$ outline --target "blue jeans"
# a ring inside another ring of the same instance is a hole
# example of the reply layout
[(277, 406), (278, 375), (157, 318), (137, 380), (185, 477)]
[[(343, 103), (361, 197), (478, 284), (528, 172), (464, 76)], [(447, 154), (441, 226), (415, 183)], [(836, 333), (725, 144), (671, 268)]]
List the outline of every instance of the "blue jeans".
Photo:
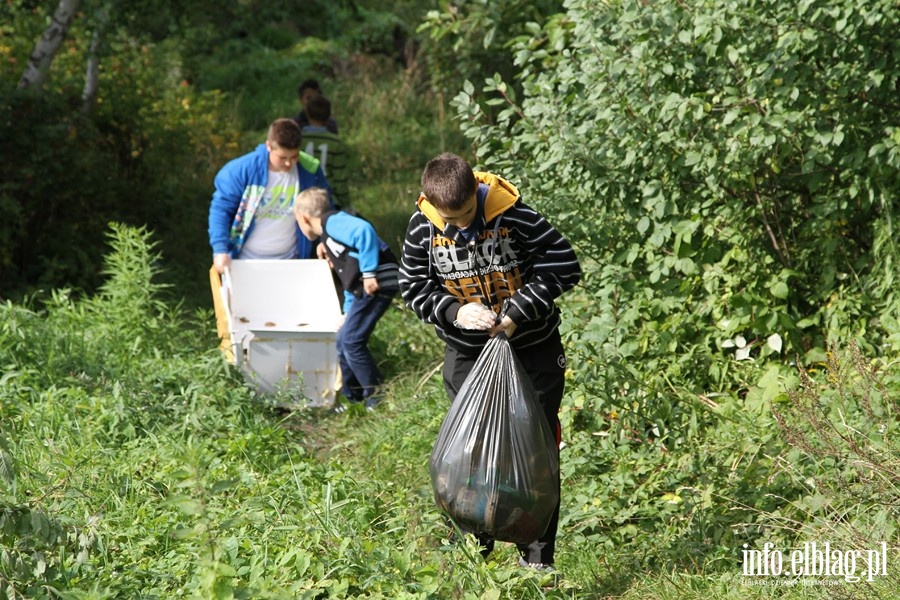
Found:
[(347, 313), (343, 324), (337, 335), (337, 352), (342, 372), (342, 393), (350, 401), (362, 401), (373, 395), (377, 387), (383, 382), (383, 378), (368, 347), (368, 341), (375, 328), (377, 322), (389, 307), (396, 292), (390, 293), (377, 292), (373, 297), (366, 294), (354, 299)]

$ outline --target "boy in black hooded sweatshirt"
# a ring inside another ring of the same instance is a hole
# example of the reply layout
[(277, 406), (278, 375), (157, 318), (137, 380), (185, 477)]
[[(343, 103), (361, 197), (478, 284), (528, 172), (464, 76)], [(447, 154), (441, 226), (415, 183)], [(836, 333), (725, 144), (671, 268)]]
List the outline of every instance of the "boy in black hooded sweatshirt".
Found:
[[(411, 216), (404, 243), (400, 271), (400, 288), (405, 303), (424, 321), (433, 325), (438, 336), (446, 343), (443, 380), (452, 402), (489, 337), (504, 331), (516, 355), (528, 373), (558, 444), (561, 438), (558, 412), (563, 394), (566, 360), (559, 333), (560, 315), (554, 299), (580, 282), (581, 271), (576, 255), (567, 240), (537, 212), (522, 202), (515, 186), (495, 174), (474, 171), (463, 158), (446, 152), (428, 162), (423, 172), (417, 211)], [(558, 504), (546, 533), (539, 540), (518, 546), (521, 565), (544, 570), (553, 566), (559, 511)], [(493, 548), (494, 540), (481, 538), (485, 557)]]

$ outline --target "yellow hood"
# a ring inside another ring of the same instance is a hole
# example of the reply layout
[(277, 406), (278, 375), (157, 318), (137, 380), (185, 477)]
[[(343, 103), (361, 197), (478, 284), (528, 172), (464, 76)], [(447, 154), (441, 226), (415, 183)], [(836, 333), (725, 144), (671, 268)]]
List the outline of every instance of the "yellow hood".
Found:
[[(485, 222), (489, 222), (514, 204), (519, 198), (518, 189), (508, 181), (496, 175), (486, 172), (475, 171), (474, 173), (477, 184), (487, 184), (489, 188), (485, 201), (484, 208)], [(424, 195), (420, 195), (417, 201), (418, 208), (440, 231), (444, 231), (445, 223), (435, 208)]]

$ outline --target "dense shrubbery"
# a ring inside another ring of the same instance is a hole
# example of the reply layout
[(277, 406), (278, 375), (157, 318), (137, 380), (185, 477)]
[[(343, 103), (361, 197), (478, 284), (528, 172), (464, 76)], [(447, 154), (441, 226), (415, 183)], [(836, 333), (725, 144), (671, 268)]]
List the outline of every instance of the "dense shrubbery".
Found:
[(487, 79), (487, 104), (506, 106), (497, 125), (484, 124), (472, 84), (456, 101), (481, 161), (521, 182), (531, 201), (546, 208), (576, 242), (590, 272), (584, 288), (589, 301), (572, 312), (579, 325), (572, 337), (581, 358), (577, 381), (586, 393), (612, 407), (661, 407), (698, 398), (756, 408), (778, 395), (778, 377), (797, 356), (803, 364), (824, 361), (826, 343), (855, 341), (870, 356), (896, 356), (898, 255), (894, 228), (900, 159), (899, 132), (891, 123), (897, 108), (897, 68), (892, 52), (891, 24), (897, 8), (890, 2), (861, 5), (851, 2), (697, 5), (662, 3), (647, 11), (640, 2), (612, 4), (599, 11), (593, 3), (568, 2), (569, 14), (516, 46), (526, 97), (517, 105), (503, 80)]
[(513, 78), (517, 72), (510, 46), (519, 36), (526, 35), (531, 28), (538, 27), (562, 10), (563, 4), (560, 0), (496, 0), (492, 2), (469, 1), (442, 2), (441, 10), (431, 10), (426, 13), (418, 31), (423, 34), (422, 53), (433, 86), (438, 90), (451, 96), (455, 95), (463, 81), (484, 74), (499, 73), (502, 77)]
[[(0, 229), (0, 292), (5, 298), (40, 285), (46, 289), (62, 285), (91, 290), (100, 282), (99, 268), (109, 221), (146, 225), (159, 232), (165, 253), (177, 263), (171, 274), (186, 282), (191, 263), (207, 260), (208, 248), (201, 225), (205, 220), (212, 170), (236, 152), (237, 128), (225, 116), (220, 93), (199, 93), (179, 83), (177, 58), (167, 45), (133, 45), (126, 39), (113, 40), (116, 53), (104, 62), (111, 81), (102, 91), (92, 114), (81, 112), (77, 78), (62, 77), (44, 92), (14, 90), (10, 81), (2, 81), (2, 115), (0, 121), (0, 154), (11, 159), (0, 164), (0, 208), (7, 217)], [(67, 57), (61, 58), (59, 66), (65, 74)]]
[[(645, 12), (639, 3), (615, 4), (597, 12), (595, 5), (570, 2), (568, 16), (520, 43), (517, 50), (527, 94), (521, 106), (509, 103), (498, 126), (481, 126), (472, 86), (457, 104), (483, 159), (526, 181), (533, 201), (546, 203), (599, 271), (590, 285), (613, 308), (589, 323), (587, 337), (621, 355), (635, 352), (694, 368), (720, 362), (722, 343), (739, 335), (749, 340), (754, 358), (774, 353), (821, 361), (826, 341), (856, 340), (867, 353), (884, 354), (896, 305), (897, 251), (893, 226), (900, 159), (899, 134), (891, 119), (897, 110), (897, 68), (892, 52), (893, 3), (814, 2), (712, 7), (664, 2)], [(490, 78), (486, 90), (502, 104), (507, 84)], [(565, 37), (563, 48), (549, 47), (547, 39)], [(765, 343), (772, 333), (781, 335), (782, 347)], [(613, 332), (634, 333), (619, 344)]]
[[(586, 461), (577, 471), (588, 481), (597, 481), (594, 497), (582, 498), (586, 541), (635, 552), (643, 561), (715, 561), (746, 542), (788, 540), (798, 530), (778, 531), (778, 517), (796, 524), (811, 516), (799, 508), (816, 498), (802, 483), (805, 476), (826, 476), (836, 466), (785, 448), (768, 409), (797, 384), (797, 367), (815, 369), (826, 362), (826, 347), (856, 345), (882, 369), (896, 369), (900, 348), (896, 193), (900, 186), (900, 132), (896, 124), (898, 74), (893, 33), (898, 11), (894, 2), (656, 3), (627, 2), (606, 4), (569, 0), (566, 13), (530, 30), (514, 48), (519, 71), (514, 82), (495, 75), (467, 86), (454, 102), (481, 165), (509, 177), (573, 239), (588, 270), (580, 296), (568, 302), (569, 349), (573, 360), (571, 422), (578, 438), (602, 461)], [(872, 425), (872, 414), (856, 416)], [(896, 457), (896, 443), (884, 450)]]

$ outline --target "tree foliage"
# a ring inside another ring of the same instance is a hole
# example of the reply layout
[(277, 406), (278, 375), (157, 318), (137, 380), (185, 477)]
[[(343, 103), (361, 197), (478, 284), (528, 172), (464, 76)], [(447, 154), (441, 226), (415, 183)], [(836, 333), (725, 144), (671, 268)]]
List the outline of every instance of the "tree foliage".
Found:
[[(100, 84), (91, 114), (80, 111), (92, 28), (96, 24), (90, 12), (78, 16), (50, 69), (49, 76), (41, 89), (15, 89), (19, 71), (4, 70), (0, 85), (0, 154), (11, 158), (0, 165), (0, 208), (7, 217), (0, 229), (0, 295), (13, 298), (29, 287), (62, 285), (90, 290), (98, 286), (105, 231), (109, 220), (149, 226), (160, 233), (166, 253), (179, 258), (182, 270), (209, 255), (201, 236), (199, 245), (183, 229), (204, 220), (205, 203), (196, 199), (209, 196), (209, 172), (236, 152), (237, 127), (226, 119), (222, 95), (217, 92), (199, 93), (185, 82), (178, 40), (153, 43), (136, 16), (128, 26), (136, 5), (110, 3), (110, 23), (99, 52)], [(10, 6), (13, 29), (3, 26), (3, 34), (12, 44), (0, 46), (0, 59), (10, 65), (24, 65), (44, 17), (45, 7)], [(84, 10), (97, 10), (99, 3), (85, 1)], [(165, 1), (156, 5), (163, 11)]]
[[(516, 182), (523, 194), (573, 241), (586, 269), (582, 287), (564, 301), (567, 350), (572, 366), (564, 415), (570, 447), (580, 450), (569, 480), (583, 482), (565, 526), (584, 542), (635, 553), (634, 560), (669, 571), (697, 559), (705, 565), (735, 559), (727, 550), (769, 539), (790, 543), (792, 522), (810, 524), (804, 533), (826, 529), (836, 511), (822, 510), (823, 492), (808, 487), (803, 477), (830, 478), (836, 470), (856, 478), (850, 458), (822, 464), (820, 455), (784, 445), (770, 410), (791, 404), (799, 374), (820, 374), (840, 347), (855, 346), (875, 370), (896, 371), (900, 349), (900, 254), (897, 243), (900, 142), (896, 3), (890, 1), (808, 0), (801, 2), (621, 1), (566, 0), (566, 12), (530, 26), (511, 46), (517, 71), (512, 79), (499, 72), (470, 78), (454, 102), (479, 164)], [(863, 498), (838, 496), (826, 501), (861, 512), (872, 508)], [(891, 430), (891, 422), (847, 409), (868, 428)], [(863, 533), (853, 543), (874, 542)]]
[(456, 92), (463, 81), (474, 77), (481, 73), (499, 73), (510, 81), (517, 71), (509, 47), (512, 41), (525, 33), (529, 24), (542, 24), (549, 18), (562, 10), (562, 2), (558, 0), (525, 1), (521, 0), (488, 1), (484, 0), (442, 0), (439, 10), (428, 10), (418, 30), (424, 36), (422, 40), (422, 54), (427, 65), (433, 86), (442, 92), (452, 94)]
[(28, 288), (66, 286), (92, 290), (98, 283), (105, 226), (110, 220), (149, 226), (159, 232), (165, 252), (176, 265), (172, 277), (186, 280), (180, 291), (207, 299), (208, 291), (194, 289), (204, 281), (196, 276), (196, 265), (207, 262), (209, 254), (204, 225), (213, 175), (227, 161), (251, 146), (238, 144), (241, 129), (258, 142), (257, 132), (277, 116), (292, 114), (297, 110), (295, 87), (302, 78), (351, 70), (347, 56), (360, 51), (399, 56), (415, 26), (397, 16), (415, 17), (432, 5), (404, 1), (371, 3), (282, 0), (231, 3), (113, 0), (84, 0), (41, 83), (23, 91), (15, 88), (59, 1), (11, 0), (0, 5), (0, 64), (0, 151), (6, 159), (0, 167), (0, 209), (8, 217), (0, 227), (0, 297), (19, 297)]
[(82, 0), (61, 0), (57, 8), (54, 12), (49, 23), (30, 56), (26, 67), (19, 84), (19, 88), (27, 88), (33, 86), (39, 86), (44, 80), (51, 64), (62, 43), (66, 36)]
[[(757, 405), (777, 395), (779, 367), (796, 358), (811, 363), (823, 360), (827, 342), (855, 341), (870, 354), (896, 353), (898, 305), (897, 192), (900, 188), (900, 142), (895, 2), (839, 0), (793, 2), (618, 2), (605, 4), (568, 0), (566, 16), (530, 28), (514, 47), (524, 98), (518, 102), (507, 80), (488, 76), (482, 89), (469, 84), (455, 101), (482, 163), (522, 183), (530, 200), (550, 210), (554, 221), (574, 239), (589, 268), (586, 291), (591, 301), (578, 310), (579, 330), (574, 334), (583, 364), (602, 356), (584, 373), (584, 384), (605, 399), (628, 406), (650, 400), (667, 404), (673, 380), (692, 397), (731, 393)], [(485, 119), (485, 105), (502, 108), (496, 125)]]

